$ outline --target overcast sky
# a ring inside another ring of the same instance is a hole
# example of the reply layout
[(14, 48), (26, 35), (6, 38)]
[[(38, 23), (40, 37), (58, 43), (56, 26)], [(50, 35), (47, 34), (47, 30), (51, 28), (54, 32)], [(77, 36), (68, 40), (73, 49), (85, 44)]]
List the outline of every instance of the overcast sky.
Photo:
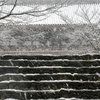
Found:
[[(59, 2), (60, 1), (61, 2), (65, 0), (18, 0), (18, 3), (21, 4), (55, 4)], [(90, 3), (100, 3), (100, 0), (69, 0), (71, 4), (77, 4)], [(15, 0), (8, 0), (11, 5)]]

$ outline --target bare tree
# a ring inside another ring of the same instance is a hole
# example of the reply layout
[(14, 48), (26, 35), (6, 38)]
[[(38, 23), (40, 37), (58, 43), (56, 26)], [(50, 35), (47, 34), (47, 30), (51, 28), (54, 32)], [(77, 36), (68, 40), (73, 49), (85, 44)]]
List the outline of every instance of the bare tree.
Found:
[[(47, 18), (51, 13), (57, 12), (59, 8), (60, 9), (65, 3), (69, 2), (69, 0), (65, 0), (61, 2), (60, 0), (59, 1), (57, 4), (51, 5), (47, 5), (43, 6), (39, 5), (30, 6), (30, 7), (26, 5), (24, 5), (20, 7), (20, 5), (18, 5), (18, 0), (14, 0), (14, 3), (11, 5), (7, 5), (7, 2), (10, 0), (4, 0), (0, 1), (0, 20), (4, 20), (5, 18), (6, 21), (10, 21), (11, 22), (12, 20), (12, 23), (14, 18), (23, 19), (25, 22), (25, 19), (29, 16), (31, 16), (30, 20), (31, 19), (33, 18), (31, 17), (38, 17), (39, 18), (41, 16), (44, 16), (40, 18), (40, 19), (34, 21), (42, 20), (46, 18), (46, 17), (43, 17), (46, 15), (48, 15)], [(22, 16), (27, 16), (23, 18)]]
[[(81, 31), (79, 28), (79, 33), (80, 33), (79, 35), (85, 40), (90, 43), (90, 44), (96, 52), (99, 52), (100, 50), (100, 32), (98, 28), (100, 20), (100, 14), (99, 5), (77, 5), (76, 9), (75, 7), (74, 9), (75, 9), (72, 16), (70, 16), (69, 17), (70, 11), (69, 14), (65, 13), (58, 13), (58, 14), (63, 21), (67, 24), (72, 24), (80, 25), (81, 28), (82, 24), (84, 27), (84, 25), (89, 28), (84, 30), (82, 29), (84, 29), (82, 26)], [(73, 27), (74, 29), (73, 25), (71, 25)]]
[[(59, 0), (56, 4), (52, 5), (29, 5), (31, 6), (25, 5), (20, 5), (18, 4), (18, 0), (13, 0), (13, 4), (9, 5), (8, 6), (8, 1), (11, 1), (9, 0), (4, 0), (0, 1), (0, 25), (8, 23), (9, 24), (10, 22), (11, 26), (13, 24), (19, 24), (25, 22), (25, 24), (27, 24), (32, 21), (37, 22), (43, 20), (47, 18), (53, 13), (58, 12), (60, 8), (62, 8), (65, 4), (66, 2), (66, 4), (71, 0), (62, 0), (64, 1)], [(23, 34), (24, 36), (25, 34), (24, 29), (19, 29), (19, 26), (18, 29), (15, 25), (14, 29), (15, 30), (17, 34), (18, 33), (13, 39), (13, 36), (11, 36), (8, 37), (3, 39), (4, 41), (5, 39), (4, 43), (6, 44), (6, 42), (9, 43), (9, 47), (11, 51), (11, 45), (13, 45), (13, 43), (17, 44), (16, 41), (18, 42), (18, 46), (19, 48), (22, 47), (21, 45), (23, 41), (27, 41), (27, 39), (30, 39), (32, 41), (34, 40), (35, 41), (35, 37), (36, 38), (38, 39), (39, 42), (39, 40), (38, 37), (34, 36), (34, 34), (27, 34), (27, 37), (22, 36), (21, 37), (19, 33)], [(33, 42), (30, 44), (33, 46)], [(39, 44), (37, 43), (36, 42), (38, 41), (36, 41), (35, 44)], [(39, 37), (43, 36), (39, 34), (40, 35)], [(8, 49), (8, 45), (7, 43), (7, 47)], [(11, 33), (10, 31), (10, 35), (11, 35)], [(4, 31), (6, 30), (5, 28)], [(14, 35), (14, 31), (13, 34)], [(7, 33), (6, 35), (8, 35)], [(37, 46), (38, 48), (38, 45)], [(12, 30), (13, 31), (12, 29), (11, 32)]]
[(100, 47), (100, 41), (99, 43), (100, 39), (100, 33), (98, 29), (98, 27), (100, 20), (100, 12), (99, 7), (94, 7), (97, 5), (93, 5), (93, 7), (88, 7), (90, 6), (86, 7), (86, 5), (83, 9), (81, 6), (81, 11), (80, 16), (78, 13), (78, 16), (82, 18), (89, 26), (90, 32), (82, 32), (83, 38), (89, 41), (92, 47), (99, 53)]

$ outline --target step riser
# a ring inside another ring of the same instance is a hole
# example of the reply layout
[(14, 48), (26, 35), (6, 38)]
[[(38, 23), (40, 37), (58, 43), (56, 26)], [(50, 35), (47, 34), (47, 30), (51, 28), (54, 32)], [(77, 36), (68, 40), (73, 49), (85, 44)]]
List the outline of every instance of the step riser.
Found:
[(36, 56), (38, 55), (31, 56), (25, 55), (27, 56), (23, 55), (16, 55), (18, 56), (14, 55), (16, 56), (12, 55), (7, 55), (3, 56), (0, 56), (0, 59), (3, 60), (14, 59), (12, 60), (18, 59), (22, 59), (35, 60), (49, 60), (62, 59), (76, 60), (81, 60), (79, 59), (85, 60), (98, 59), (100, 59), (100, 55), (79, 55), (81, 56), (77, 55), (73, 55), (69, 56), (71, 55), (61, 56), (42, 56), (40, 55)]
[(68, 66), (79, 67), (88, 66), (86, 67), (93, 66), (99, 66), (100, 65), (100, 61), (0, 61), (0, 66), (31, 66), (29, 67), (38, 66)]
[(96, 75), (73, 75), (75, 76), (69, 75), (39, 75), (31, 76), (27, 75), (29, 76), (15, 75), (8, 75), (0, 77), (0, 81), (7, 81), (11, 80), (20, 81), (21, 80), (26, 81), (24, 80), (28, 81), (32, 81), (32, 80), (36, 81), (49, 80), (71, 80), (84, 81), (100, 81), (100, 77)]
[(87, 99), (94, 99), (92, 98), (96, 99), (99, 99), (100, 97), (100, 91), (90, 91), (92, 92), (88, 91), (65, 91), (63, 90), (59, 92), (21, 92), (7, 91), (3, 92), (5, 91), (0, 92), (0, 96), (1, 100), (4, 100), (4, 98), (14, 98), (20, 100), (27, 100), (34, 99), (32, 100), (37, 99), (51, 99), (49, 98), (53, 99), (56, 99), (61, 100), (59, 98), (63, 97), (66, 98), (77, 98), (84, 99), (82, 98)]
[(78, 69), (74, 68), (42, 68), (44, 69), (36, 68), (13, 68), (15, 67), (11, 68), (12, 67), (8, 68), (10, 67), (6, 68), (2, 67), (1, 69), (0, 67), (0, 75), (10, 73), (15, 73), (30, 74), (37, 74), (35, 73), (39, 74), (43, 74), (47, 73), (51, 74), (56, 73), (69, 73), (74, 74), (72, 73), (83, 74), (93, 74), (100, 73), (100, 68), (82, 68)]
[(0, 91), (0, 100), (5, 100), (6, 99), (13, 98), (13, 100), (15, 99), (22, 100), (26, 100), (25, 95), (24, 94), (26, 93), (20, 93), (22, 92), (17, 93), (19, 92), (9, 91)]
[(47, 90), (51, 89), (55, 90), (63, 88), (68, 89), (100, 89), (100, 82), (95, 82), (97, 83), (93, 82), (54, 82), (50, 81), (52, 82), (16, 82), (4, 83), (6, 82), (0, 83), (0, 89), (14, 89), (29, 90)]
[(100, 68), (83, 68), (79, 69), (71, 68), (62, 68), (64, 69), (60, 68), (51, 68), (47, 69), (49, 68), (41, 69), (36, 68), (38, 69), (29, 69), (25, 68), (27, 69), (19, 69), (19, 73), (25, 73), (23, 74), (30, 73), (41, 73), (39, 74), (48, 73), (52, 74), (55, 73), (73, 73), (71, 74), (76, 73), (80, 74), (83, 73), (81, 74), (88, 73), (93, 74), (100, 73)]

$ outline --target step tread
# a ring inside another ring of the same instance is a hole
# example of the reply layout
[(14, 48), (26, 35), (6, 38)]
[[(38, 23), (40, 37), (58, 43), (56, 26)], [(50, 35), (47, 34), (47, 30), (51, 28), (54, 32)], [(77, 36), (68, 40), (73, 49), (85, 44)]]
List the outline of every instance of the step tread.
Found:
[(74, 98), (75, 99), (76, 97), (77, 100), (80, 99), (78, 100), (83, 99), (99, 99), (100, 97), (100, 91), (76, 91), (70, 90), (72, 91), (68, 90), (63, 90), (54, 92), (53, 91), (47, 92), (46, 91), (44, 92), (37, 92), (39, 93), (35, 92), (23, 92), (9, 91), (0, 91), (0, 97), (4, 99), (5, 97), (5, 99), (8, 98), (14, 98), (20, 100), (27, 100), (27, 99), (29, 100), (32, 99), (30, 100), (34, 99), (32, 100), (37, 99), (44, 99), (42, 100), (47, 99), (45, 100), (50, 99), (54, 99), (61, 100), (58, 98), (63, 98), (61, 97), (66, 98)]
[(88, 59), (86, 60), (91, 59), (100, 59), (100, 55), (97, 54), (93, 55), (87, 54), (83, 54), (85, 55), (63, 55), (61, 56), (57, 55), (59, 56), (55, 55), (8, 55), (0, 56), (0, 59), (4, 60), (11, 59), (26, 59), (33, 60), (31, 59), (42, 60), (47, 60), (51, 59), (49, 60), (60, 59), (70, 59), (68, 60), (77, 59)]
[(96, 75), (63, 75), (65, 74), (61, 75), (43, 75), (39, 74), (41, 75), (36, 75), (34, 76), (30, 75), (26, 76), (22, 75), (8, 75), (4, 76), (6, 75), (0, 77), (0, 81), (9, 80), (7, 81), (12, 80), (18, 81), (22, 80), (26, 81), (24, 80), (29, 81), (34, 80), (35, 81), (48, 80), (73, 80), (71, 81), (75, 80), (88, 81), (99, 81), (100, 80), (100, 76)]
[(69, 81), (67, 80), (68, 81), (64, 80), (57, 81), (59, 80), (50, 81), (46, 80), (48, 81), (44, 80), (46, 81), (38, 81), (40, 82), (36, 81), (4, 81), (0, 82), (0, 89), (14, 89), (29, 90), (43, 90), (54, 89), (54, 90), (62, 88), (71, 89), (100, 89), (100, 81), (74, 81), (70, 80)]
[(87, 67), (83, 68), (84, 67), (80, 68), (82, 67), (78, 68), (80, 67), (76, 68), (72, 67), (72, 68), (65, 67), (61, 68), (36, 68), (32, 67), (30, 68), (26, 67), (28, 68), (24, 67), (26, 68), (22, 67), (24, 68), (16, 67), (0, 67), (0, 74), (3, 75), (1, 74), (12, 73), (17, 73), (18, 74), (19, 73), (26, 74), (30, 73), (28, 74), (32, 74), (36, 73), (34, 74), (39, 73), (40, 74), (47, 73), (51, 74), (56, 73), (70, 73), (74, 74), (72, 73), (84, 74), (88, 73), (89, 74), (93, 74), (100, 73), (100, 67), (94, 67), (96, 68), (92, 67), (89, 67), (85, 68)]
[(19, 60), (15, 61), (11, 61), (5, 60), (6, 61), (0, 60), (0, 66), (45, 66), (43, 65), (48, 66), (70, 66), (77, 67), (90, 66), (100, 66), (100, 60), (96, 61), (98, 60), (94, 61), (17, 61)]

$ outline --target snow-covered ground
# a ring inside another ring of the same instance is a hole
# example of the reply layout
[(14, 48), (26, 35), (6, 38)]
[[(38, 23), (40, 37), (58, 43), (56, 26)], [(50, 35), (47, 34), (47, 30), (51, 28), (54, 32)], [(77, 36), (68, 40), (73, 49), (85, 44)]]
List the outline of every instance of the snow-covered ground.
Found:
[[(23, 14), (25, 15), (22, 16), (12, 16), (6, 20), (2, 20), (1, 23), (10, 23), (11, 25), (11, 22), (16, 24), (23, 24), (21, 23), (26, 24), (67, 24), (65, 23), (70, 24), (68, 23), (73, 24), (88, 24), (90, 19), (91, 23), (96, 23), (98, 22), (100, 18), (99, 19), (100, 11), (100, 4), (81, 4), (79, 5), (64, 5), (64, 6), (59, 8), (57, 11), (53, 12), (54, 8), (52, 11), (49, 10), (49, 14), (47, 14), (45, 13), (48, 13), (48, 11), (42, 12), (42, 14), (46, 14), (46, 15), (45, 15), (38, 17), (36, 16), (41, 14), (39, 13), (34, 13), (35, 16), (31, 16)], [(41, 5), (43, 6), (36, 5), (32, 5), (24, 6), (26, 5), (22, 5), (20, 6), (16, 6), (13, 12), (14, 13), (19, 13), (28, 11), (32, 10), (36, 11), (39, 10), (43, 10), (49, 7), (47, 6), (49, 5)], [(14, 6), (10, 5), (5, 5), (7, 6), (4, 6), (0, 9), (4, 12), (9, 12), (12, 8)], [(66, 22), (64, 21), (66, 18)], [(53, 6), (55, 5), (50, 5)], [(58, 7), (57, 5), (56, 8)], [(63, 18), (64, 20), (61, 19)]]

